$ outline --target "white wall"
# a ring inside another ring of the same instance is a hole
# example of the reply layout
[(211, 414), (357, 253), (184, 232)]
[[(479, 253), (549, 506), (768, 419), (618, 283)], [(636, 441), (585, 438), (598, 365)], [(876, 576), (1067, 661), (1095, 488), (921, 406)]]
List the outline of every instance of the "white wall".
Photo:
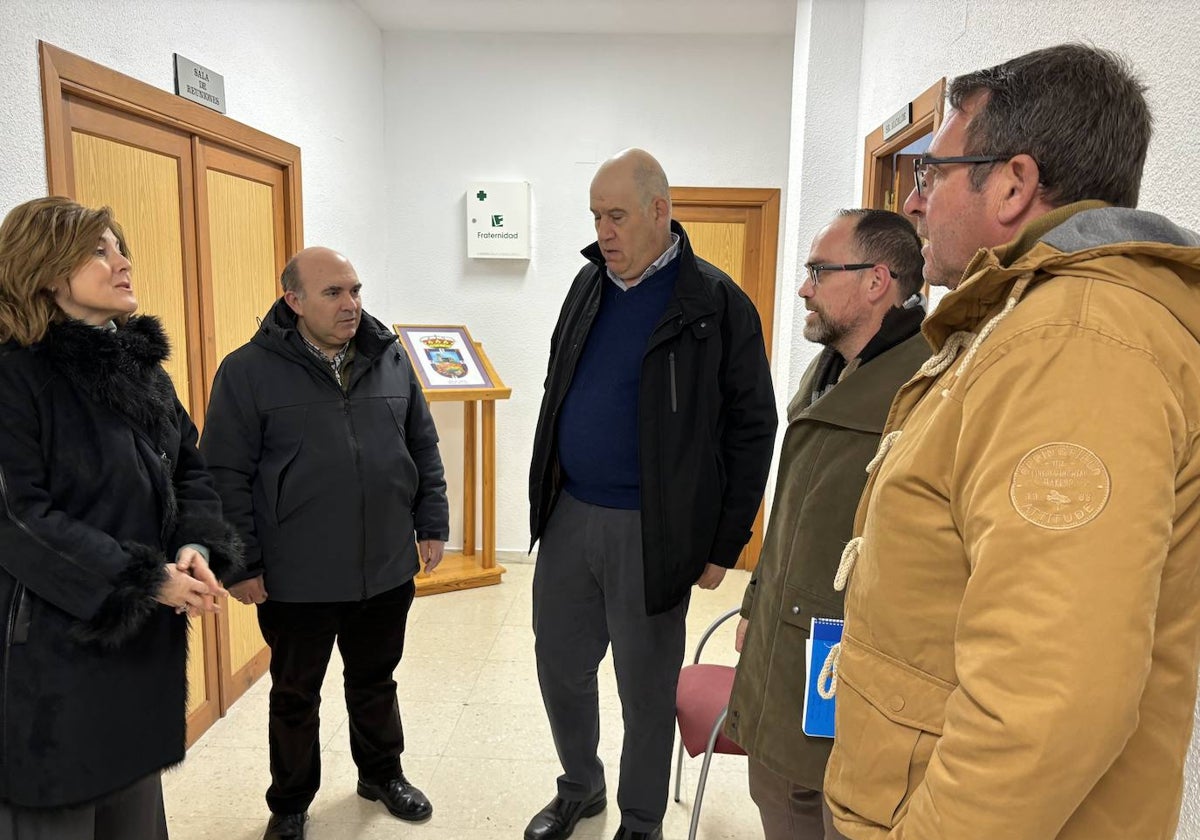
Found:
[(812, 238), (831, 220), (838, 209), (859, 206), (861, 197), (854, 185), (855, 151), (863, 147), (857, 133), (857, 105), (859, 93), (861, 33), (864, 7), (863, 0), (800, 0), (797, 11), (793, 75), (788, 205), (783, 222), (784, 256), (783, 278), (790, 294), (777, 311), (777, 322), (787, 319), (789, 328), (777, 358), (789, 357), (788, 369), (783, 373), (785, 385), (776, 396), (785, 406), (798, 387), (799, 379), (822, 346), (806, 341), (802, 333), (807, 311), (796, 295)]
[[(660, 159), (673, 186), (784, 187), (787, 175), (791, 38), (763, 36), (691, 36), (657, 37), (436, 33), (407, 33), (386, 36), (387, 155), (392, 162), (386, 228), (390, 242), (386, 277), (374, 281), (369, 304), (387, 322), (466, 323), (514, 394), (498, 405), (497, 544), (502, 551), (528, 549), (528, 466), (546, 367), (549, 338), (566, 290), (583, 261), (578, 252), (595, 238), (588, 206), (588, 187), (599, 162), (625, 146), (643, 146)], [(470, 260), (465, 255), (464, 189), (472, 180), (529, 180), (533, 194), (531, 261)], [(456, 405), (434, 407), (453, 493), (460, 486), (461, 412)], [(458, 504), (452, 504), (452, 543), (460, 539)]]
[[(1195, 128), (1200, 122), (1200, 99), (1193, 90), (1200, 77), (1200, 20), (1194, 0), (1050, 0), (1011, 0), (1001, 3), (988, 0), (864, 0), (856, 134), (846, 149), (856, 164), (853, 175), (845, 175), (845, 188), (858, 200), (862, 174), (862, 139), (889, 115), (940, 78), (996, 64), (1030, 50), (1070, 40), (1083, 40), (1124, 53), (1147, 84), (1156, 122), (1139, 204), (1193, 228), (1200, 228), (1200, 159), (1195, 140)], [(813, 55), (805, 66), (798, 40), (796, 84), (819, 65), (816, 45), (836, 41), (851, 50), (835, 13), (844, 7), (841, 0), (800, 0), (800, 18), (811, 3)], [(1187, 766), (1187, 781), (1178, 835), (1179, 840), (1200, 840), (1200, 752), (1195, 738)], [(828, 94), (807, 100), (805, 140), (816, 125), (839, 118), (848, 102), (844, 91), (831, 89)], [(808, 171), (793, 174), (793, 182), (811, 177)], [(819, 28), (816, 23), (823, 11), (827, 21)], [(801, 160), (807, 171), (810, 158), (806, 153)], [(797, 143), (793, 139), (793, 162)]]
[(1196, 144), (1196, 127), (1200, 122), (1200, 99), (1193, 90), (1200, 77), (1200, 17), (1194, 0), (1024, 0), (996, 3), (983, 0), (866, 0), (863, 40), (862, 90), (859, 101), (859, 134), (864, 137), (889, 115), (939, 78), (993, 65), (1027, 51), (1067, 41), (1082, 40), (1125, 54), (1149, 88), (1148, 97), (1156, 120), (1144, 178), (1140, 206), (1166, 215), (1187, 227), (1200, 228), (1200, 157)]
[(301, 147), (306, 244), (327, 244), (346, 252), (365, 276), (377, 276), (383, 271), (386, 227), (382, 222), (384, 183), (382, 88), (383, 45), (380, 30), (349, 0), (109, 0), (39, 0), (27, 3), (3, 2), (4, 25), (0, 30), (0, 140), (4, 163), (0, 168), (0, 215), (18, 203), (46, 193), (47, 188), (36, 41), (40, 39), (164, 90), (174, 91), (172, 53), (177, 52), (225, 76), (228, 116)]

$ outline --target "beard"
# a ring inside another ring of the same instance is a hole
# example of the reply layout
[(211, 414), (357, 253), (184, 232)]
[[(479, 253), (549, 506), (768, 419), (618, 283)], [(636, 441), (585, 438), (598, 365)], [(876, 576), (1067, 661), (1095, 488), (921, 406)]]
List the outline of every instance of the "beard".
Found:
[(824, 313), (816, 309), (810, 310), (816, 317), (811, 320), (806, 319), (803, 329), (803, 336), (809, 341), (827, 346), (835, 343), (844, 337), (848, 331), (847, 325), (835, 323), (826, 317)]

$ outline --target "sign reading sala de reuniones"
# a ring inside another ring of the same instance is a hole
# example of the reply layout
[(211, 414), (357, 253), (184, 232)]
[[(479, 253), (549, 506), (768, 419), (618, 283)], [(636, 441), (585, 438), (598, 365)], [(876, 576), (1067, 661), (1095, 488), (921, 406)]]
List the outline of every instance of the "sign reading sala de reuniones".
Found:
[(885, 141), (896, 135), (909, 126), (912, 122), (912, 103), (910, 102), (889, 117), (883, 124), (883, 138)]
[(176, 94), (223, 114), (226, 114), (226, 105), (223, 76), (178, 54), (174, 54)]

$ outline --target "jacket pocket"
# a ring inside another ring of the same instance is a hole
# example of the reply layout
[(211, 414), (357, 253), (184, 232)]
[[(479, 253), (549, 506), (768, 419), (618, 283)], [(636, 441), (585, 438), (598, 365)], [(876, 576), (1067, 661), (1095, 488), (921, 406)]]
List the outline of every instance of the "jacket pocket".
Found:
[(32, 600), (29, 592), (25, 586), (18, 582), (15, 586), (12, 597), (9, 618), (10, 623), (7, 636), (9, 645), (22, 645), (28, 642), (32, 618)]
[(720, 325), (716, 316), (711, 314), (692, 322), (690, 325), (692, 334), (696, 339), (701, 340), (709, 338), (718, 331)]
[(922, 780), (935, 744), (942, 733), (946, 704), (954, 686), (864, 645), (849, 635), (843, 639), (838, 669), (836, 739), (826, 772), (825, 791), (834, 806), (835, 815), (888, 827), (894, 826), (912, 789)]
[(405, 397), (386, 397), (385, 399), (393, 420), (402, 440), (406, 440), (406, 429), (408, 410), (408, 399)]
[(276, 524), (282, 522), (295, 507), (284, 500), (289, 490), (289, 477), (303, 448), (308, 411), (303, 405), (278, 410), (267, 415), (264, 440), (280, 441), (280, 445), (268, 453), (264, 453), (259, 465), (261, 486), (266, 502), (266, 509)]
[(419, 471), (409, 451), (406, 436), (407, 417), (410, 403), (406, 397), (386, 397), (386, 403), (399, 435), (399, 441), (395, 449), (397, 462), (390, 475), (392, 484), (410, 504), (415, 498), (420, 480)]
[(811, 628), (812, 618), (841, 618), (843, 608), (816, 597), (797, 585), (785, 586), (783, 600), (780, 606), (780, 620), (784, 623), (803, 630), (806, 638)]
[(678, 400), (677, 393), (675, 351), (668, 352), (669, 393), (671, 410), (673, 414), (678, 412)]
[(293, 501), (288, 501), (293, 494), (289, 492), (290, 488), (288, 481), (289, 476), (300, 454), (302, 441), (298, 440), (294, 449), (287, 457), (280, 468), (277, 477), (273, 483), (275, 488), (275, 499), (274, 510), (276, 523), (283, 523), (299, 505)]

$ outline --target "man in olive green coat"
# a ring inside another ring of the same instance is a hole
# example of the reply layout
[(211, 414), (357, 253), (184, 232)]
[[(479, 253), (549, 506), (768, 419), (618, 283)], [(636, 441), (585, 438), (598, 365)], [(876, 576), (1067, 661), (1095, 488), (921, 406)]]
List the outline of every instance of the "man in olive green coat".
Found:
[(809, 311), (804, 328), (805, 337), (826, 347), (807, 370), (788, 410), (788, 426), (780, 458), (776, 493), (761, 557), (746, 591), (736, 638), (740, 657), (725, 733), (749, 752), (749, 792), (760, 809), (766, 840), (831, 840), (842, 837), (833, 828), (820, 789), (833, 740), (806, 736), (800, 729), (805, 688), (805, 645), (813, 617), (842, 618), (842, 595), (832, 587), (840, 556), (851, 535), (854, 513), (867, 477), (865, 468), (876, 451), (893, 395), (931, 354), (919, 327), (923, 319), (921, 243), (911, 223), (897, 214), (876, 210), (844, 210), (814, 239), (799, 293)]

